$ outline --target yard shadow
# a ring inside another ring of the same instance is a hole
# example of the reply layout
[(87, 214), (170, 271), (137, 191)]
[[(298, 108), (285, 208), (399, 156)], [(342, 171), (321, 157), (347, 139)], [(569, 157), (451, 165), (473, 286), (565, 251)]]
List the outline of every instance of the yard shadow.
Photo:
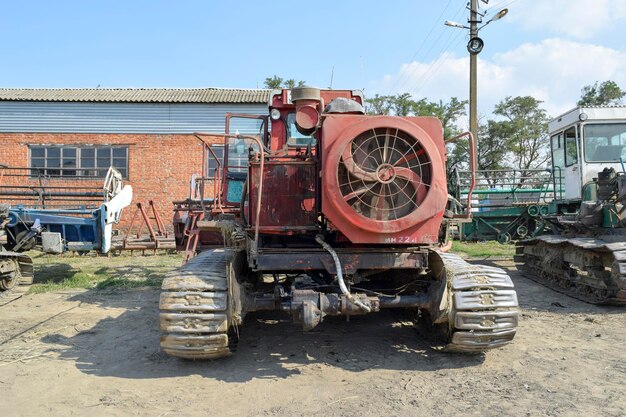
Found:
[(213, 361), (188, 361), (170, 357), (160, 350), (158, 327), (158, 290), (143, 289), (104, 294), (98, 291), (89, 291), (73, 296), (70, 300), (93, 305), (97, 314), (99, 309), (125, 309), (118, 317), (103, 317), (92, 327), (69, 337), (58, 334), (46, 335), (41, 341), (50, 345), (49, 350), (57, 352), (62, 359), (74, 361), (78, 369), (87, 374), (99, 376), (145, 379), (197, 375), (226, 382), (244, 382), (256, 379), (284, 378), (301, 373), (301, 367), (313, 365), (327, 365), (354, 372), (377, 369), (429, 372), (445, 369), (479, 366), (484, 360), (484, 355), (451, 354), (434, 351), (417, 333), (415, 329), (392, 312), (386, 311), (366, 317), (354, 317), (348, 322), (338, 317), (327, 319), (312, 332), (303, 332), (299, 326), (291, 323), (287, 316), (276, 313), (250, 314), (242, 327), (239, 348), (235, 355), (226, 359)]
[(68, 264), (58, 263), (53, 263), (49, 264), (34, 264), (34, 284), (51, 283), (58, 284), (73, 279), (77, 274), (81, 273), (81, 270), (73, 267)]
[(76, 289), (93, 287), (99, 290), (114, 288), (159, 287), (167, 271), (163, 266), (137, 265), (119, 266), (115, 265), (93, 268), (89, 266), (83, 267), (72, 264), (71, 260), (66, 263), (57, 261), (46, 263), (35, 263), (34, 270), (34, 284), (42, 284), (50, 286), (49, 289), (60, 288), (72, 288)]
[[(141, 379), (196, 375), (227, 382), (242, 382), (258, 379), (284, 378), (301, 373), (303, 367), (314, 365), (330, 366), (353, 372), (377, 369), (429, 372), (440, 370), (480, 366), (486, 360), (484, 355), (473, 356), (443, 353), (434, 350), (398, 312), (388, 311), (361, 317), (353, 317), (350, 322), (338, 317), (328, 318), (312, 332), (304, 332), (285, 316), (278, 313), (253, 314), (248, 316), (242, 329), (238, 353), (224, 360), (192, 362), (169, 357), (159, 349), (158, 308), (159, 291), (150, 288), (133, 289), (134, 285), (145, 284), (145, 280), (158, 280), (160, 273), (138, 265), (116, 267), (115, 277), (128, 277), (134, 283), (124, 288), (106, 285), (71, 296), (70, 301), (80, 302), (81, 308), (87, 308), (89, 319), (74, 336), (51, 334), (41, 338), (50, 351), (56, 351), (62, 359), (73, 361), (82, 372), (91, 375)], [(523, 276), (511, 265), (497, 261), (492, 263), (480, 262), (507, 268), (515, 283), (521, 308), (563, 314), (605, 314), (622, 313), (623, 309), (589, 305), (551, 290)], [(68, 265), (58, 264), (53, 266), (53, 276), (72, 272)]]
[(132, 265), (128, 266), (105, 267), (97, 269), (93, 274), (102, 276), (106, 278), (95, 285), (95, 290), (112, 290), (124, 288), (155, 287), (160, 287), (165, 275), (162, 267), (156, 267)]

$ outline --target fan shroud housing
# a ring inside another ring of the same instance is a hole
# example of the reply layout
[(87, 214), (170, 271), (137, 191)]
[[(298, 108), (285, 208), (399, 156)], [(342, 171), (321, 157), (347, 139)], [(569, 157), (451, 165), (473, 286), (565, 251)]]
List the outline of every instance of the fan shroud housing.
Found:
[(438, 119), (431, 117), (402, 117), (349, 115), (328, 115), (324, 118), (322, 137), (322, 212), (331, 223), (331, 227), (339, 231), (354, 244), (436, 244), (447, 200), (447, 190), (445, 164), (445, 149), (442, 126)]

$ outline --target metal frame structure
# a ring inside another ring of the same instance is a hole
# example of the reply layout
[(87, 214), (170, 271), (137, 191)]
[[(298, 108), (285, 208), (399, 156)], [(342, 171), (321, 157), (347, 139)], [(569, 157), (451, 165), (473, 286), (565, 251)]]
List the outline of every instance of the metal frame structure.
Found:
[[(136, 208), (132, 215), (129, 225), (125, 230), (120, 245), (114, 243), (114, 250), (142, 250), (151, 249), (155, 251), (158, 249), (175, 249), (176, 247), (174, 239), (167, 230), (154, 201), (149, 199), (148, 207), (148, 212), (141, 202), (136, 203)], [(144, 230), (147, 230), (147, 236), (144, 234)]]
[(78, 207), (91, 208), (97, 207), (105, 197), (102, 185), (86, 185), (82, 183), (89, 181), (101, 183), (102, 179), (90, 176), (73, 176), (72, 179), (79, 180), (72, 185), (67, 184), (67, 178), (62, 176), (46, 175), (44, 169), (15, 167), (0, 165), (0, 199), (11, 204), (21, 204), (29, 207), (43, 209), (57, 208), (57, 209)]

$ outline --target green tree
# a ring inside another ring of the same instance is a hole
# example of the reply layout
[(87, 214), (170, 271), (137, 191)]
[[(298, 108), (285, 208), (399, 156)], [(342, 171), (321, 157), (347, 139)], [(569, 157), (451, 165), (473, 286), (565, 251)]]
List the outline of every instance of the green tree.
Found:
[(289, 89), (297, 87), (301, 87), (305, 86), (305, 81), (297, 81), (294, 79), (289, 79), (285, 80), (281, 77), (275, 75), (272, 77), (267, 77), (264, 82), (264, 87), (268, 89), (274, 89), (287, 88)]
[(283, 79), (280, 77), (276, 75), (272, 76), (274, 77), (267, 77), (265, 80), (264, 84), (265, 88), (270, 89), (280, 89), (283, 83)]
[(289, 80), (285, 80), (284, 85), (285, 88), (287, 88), (291, 89), (297, 87), (303, 87), (305, 86), (305, 82), (303, 81), (297, 81), (293, 79), (287, 79)]
[(391, 108), (394, 114), (398, 116), (408, 116), (415, 111), (415, 102), (409, 93), (403, 93), (396, 96), (390, 96), (390, 102)]
[(608, 80), (601, 83), (596, 82), (592, 85), (585, 86), (581, 91), (581, 97), (577, 104), (580, 106), (597, 106), (621, 104), (622, 100), (626, 95), (626, 91), (623, 91), (614, 81)]
[(429, 102), (427, 100), (423, 99), (417, 102), (415, 107), (414, 114), (420, 116), (433, 116), (438, 118), (442, 123), (444, 131), (444, 139), (446, 140), (460, 133), (461, 133), (457, 125), (459, 118), (466, 115), (466, 107), (469, 101), (465, 100), (461, 101), (456, 97), (451, 97), (448, 102), (439, 101), (439, 103)]
[(510, 168), (507, 163), (508, 157), (510, 153), (510, 139), (497, 121), (488, 120), (484, 123), (479, 123), (479, 130), (480, 146), (478, 147), (477, 162), (477, 170), (491, 171), (484, 174), (484, 178), (488, 184), (492, 187), (497, 185), (499, 175), (493, 171), (506, 169)]
[[(507, 150), (511, 157), (514, 166), (522, 171), (544, 167), (549, 158), (547, 134), (548, 117), (545, 110), (539, 106), (542, 102), (530, 96), (521, 97), (507, 97), (495, 106), (494, 114), (500, 116), (505, 120), (489, 122), (488, 129), (488, 135), (494, 142), (495, 147), (501, 146)], [(496, 158), (503, 158), (499, 154)]]
[(459, 133), (456, 124), (457, 120), (462, 116), (466, 114), (465, 109), (468, 101), (460, 101), (457, 97), (453, 97), (447, 102), (432, 102), (425, 98), (418, 100), (414, 100), (409, 93), (388, 96), (382, 96), (377, 94), (372, 98), (366, 99), (366, 113), (372, 115), (420, 116), (433, 116), (439, 118), (444, 128), (444, 138), (447, 139)]
[[(466, 106), (468, 102), (465, 100), (462, 101), (455, 97), (451, 97), (448, 102), (439, 101), (438, 103), (429, 101), (424, 98), (415, 102), (413, 106), (413, 114), (420, 116), (431, 116), (436, 117), (442, 122), (444, 141), (462, 133), (458, 126), (458, 122), (459, 118), (466, 115)], [(446, 172), (449, 189), (452, 194), (457, 194), (458, 188), (455, 181), (456, 177), (455, 170), (469, 169), (470, 153), (469, 141), (465, 138), (461, 138), (452, 143), (447, 143), (446, 148), (447, 155)]]
[(393, 101), (393, 96), (381, 96), (377, 94), (372, 98), (365, 99), (365, 110), (367, 114), (372, 115), (388, 115), (392, 113)]

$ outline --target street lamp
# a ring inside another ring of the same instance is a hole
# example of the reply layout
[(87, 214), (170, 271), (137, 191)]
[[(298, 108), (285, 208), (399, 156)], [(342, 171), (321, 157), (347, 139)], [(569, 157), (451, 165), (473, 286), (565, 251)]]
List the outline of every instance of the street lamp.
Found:
[(466, 29), (470, 29), (469, 27), (459, 23), (452, 21), (447, 20), (444, 24), (447, 26), (461, 28)]
[(500, 10), (489, 22), (498, 20), (504, 17), (508, 13), (508, 9), (507, 8), (503, 8), (505, 9)]
[(483, 28), (489, 24), (490, 23), (499, 20), (504, 17), (508, 14), (508, 8), (505, 8), (501, 10), (489, 20), (482, 26), (477, 29), (479, 30)]

